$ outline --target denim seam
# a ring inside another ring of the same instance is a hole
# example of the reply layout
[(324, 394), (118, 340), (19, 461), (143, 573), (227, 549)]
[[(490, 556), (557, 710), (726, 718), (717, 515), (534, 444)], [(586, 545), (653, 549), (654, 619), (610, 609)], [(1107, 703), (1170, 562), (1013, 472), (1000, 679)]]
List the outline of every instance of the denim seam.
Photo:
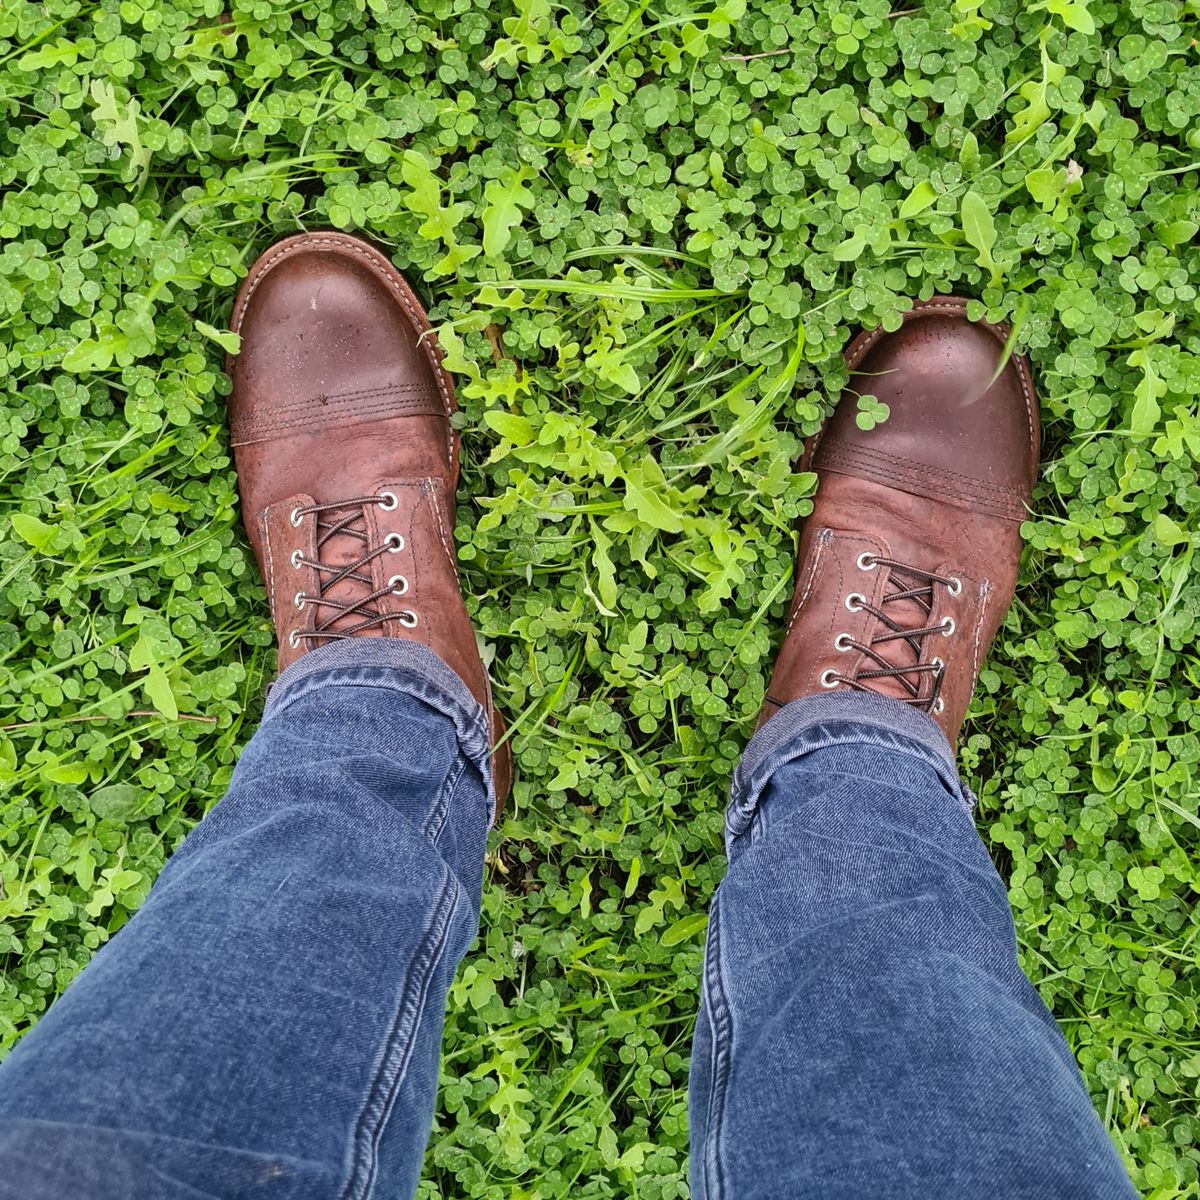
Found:
[(447, 871), (445, 884), (435, 904), (432, 917), (411, 964), (379, 1065), (371, 1082), (352, 1136), (351, 1162), (347, 1181), (341, 1193), (342, 1200), (368, 1200), (373, 1192), (377, 1173), (379, 1142), (404, 1079), (422, 1017), (425, 1012), (429, 987), (445, 948), (460, 889), (453, 875)]
[(446, 819), (451, 806), (451, 801), (466, 768), (465, 758), (460, 757), (453, 763), (440, 791), (436, 802), (432, 808), (423, 828), (423, 835), (431, 842), (436, 843), (440, 837), (445, 825)]
[(706, 1009), (711, 1026), (711, 1079), (706, 1123), (706, 1143), (702, 1150), (702, 1177), (704, 1181), (704, 1200), (722, 1200), (725, 1190), (721, 1144), (732, 1054), (733, 1016), (721, 975), (721, 938), (719, 908), (719, 896), (713, 898), (710, 908), (708, 944), (706, 948), (704, 970)]

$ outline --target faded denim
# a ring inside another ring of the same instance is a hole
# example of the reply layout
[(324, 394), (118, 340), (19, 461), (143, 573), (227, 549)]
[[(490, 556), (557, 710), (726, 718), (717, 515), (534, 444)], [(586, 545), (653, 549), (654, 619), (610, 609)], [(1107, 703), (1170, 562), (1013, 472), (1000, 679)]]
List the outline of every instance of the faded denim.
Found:
[[(318, 649), (283, 674), (226, 795), (168, 864), (144, 905), (0, 1067), (0, 1197), (15, 1200), (404, 1200), (415, 1193), (434, 1108), (440, 1038), (448, 986), (478, 927), (484, 846), (494, 804), (484, 714), (456, 676), (423, 646), (368, 638)], [(1005, 892), (971, 823), (970, 796), (958, 782), (949, 748), (931, 721), (897, 704), (867, 696), (821, 696), (787, 706), (754, 737), (735, 780), (728, 821), (729, 873), (712, 908), (691, 1084), (694, 1200), (786, 1200), (793, 1197), (1132, 1197), (1133, 1189), (1091, 1106), (1064, 1038), (1019, 969)]]
[(1093, 1108), (1070, 1050), (1045, 1005), (1019, 968), (1007, 892), (972, 824), (972, 795), (958, 780), (949, 746), (934, 721), (908, 707), (873, 695), (836, 694), (807, 698), (784, 707), (753, 737), (735, 777), (727, 820), (728, 872), (710, 909), (701, 1010), (694, 1039), (690, 1091), (692, 1200), (1008, 1198), (1129, 1198), (1136, 1193)]

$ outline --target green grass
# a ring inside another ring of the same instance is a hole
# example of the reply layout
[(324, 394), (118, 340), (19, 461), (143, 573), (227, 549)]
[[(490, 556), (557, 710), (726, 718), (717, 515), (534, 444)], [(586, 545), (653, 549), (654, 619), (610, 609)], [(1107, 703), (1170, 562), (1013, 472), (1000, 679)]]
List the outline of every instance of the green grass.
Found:
[(812, 485), (788, 466), (845, 381), (840, 348), (860, 324), (894, 327), (910, 296), (954, 292), (977, 298), (977, 314), (1011, 321), (1038, 374), (1047, 444), (1019, 597), (999, 637), (966, 726), (961, 763), (980, 800), (979, 825), (1009, 883), (1025, 965), (1070, 1038), (1098, 1110), (1147, 1197), (1198, 1196), (1198, 732), (1200, 337), (1200, 8), (1195, 0), (934, 0), (696, 5), (684, 0), (416, 0), (152, 0), (12, 0), (0, 9), (0, 662), (0, 1046), (12, 1045), (142, 900), (166, 857), (221, 793), (259, 714), (274, 655), (264, 596), (241, 533), (225, 432), (221, 357), (234, 285), (272, 238), (321, 226), (360, 231), (383, 245), (432, 305), (463, 400), (462, 564), (503, 706), (514, 718), (519, 784), (489, 859), (482, 934), (451, 995), (443, 1092), (423, 1197), (672, 1197), (686, 1194), (686, 1070), (706, 903), (722, 873), (721, 816), (727, 782), (759, 707), (792, 572), (793, 529)]

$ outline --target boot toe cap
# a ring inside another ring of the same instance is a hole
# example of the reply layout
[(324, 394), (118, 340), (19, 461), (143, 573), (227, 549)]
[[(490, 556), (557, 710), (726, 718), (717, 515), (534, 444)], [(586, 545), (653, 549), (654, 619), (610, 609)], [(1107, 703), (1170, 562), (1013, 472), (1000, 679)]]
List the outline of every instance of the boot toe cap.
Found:
[(259, 262), (240, 294), (231, 324), (242, 339), (241, 353), (230, 363), (236, 379), (253, 387), (261, 380), (269, 380), (269, 390), (299, 400), (377, 388), (402, 379), (434, 389), (433, 368), (417, 342), (427, 324), (416, 302), (381, 272), (373, 250), (354, 240), (333, 235), (307, 235), (285, 243)]
[[(1018, 356), (1005, 357), (1006, 329), (966, 318), (966, 302), (948, 299), (917, 304), (896, 332), (875, 331), (856, 339), (847, 352), (852, 377), (829, 427), (829, 442), (879, 464), (895, 461), (906, 464), (907, 474), (926, 470), (931, 478), (940, 476), (1027, 497), (1035, 480), (1039, 439), (1036, 400), (1027, 362)], [(867, 431), (859, 428), (857, 418), (860, 396), (871, 395), (888, 406), (888, 418)]]

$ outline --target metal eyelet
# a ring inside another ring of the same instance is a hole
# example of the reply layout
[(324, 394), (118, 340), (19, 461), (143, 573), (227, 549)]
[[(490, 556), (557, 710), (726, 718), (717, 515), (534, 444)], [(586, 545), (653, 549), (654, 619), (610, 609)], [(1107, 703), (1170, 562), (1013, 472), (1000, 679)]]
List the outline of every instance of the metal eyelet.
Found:
[(292, 630), (289, 635), (288, 640), (289, 645), (294, 649), (300, 647), (300, 632), (297, 630)]
[(861, 611), (866, 602), (866, 597), (860, 593), (852, 592), (846, 597), (845, 604), (846, 609), (851, 612), (857, 612)]
[(952, 617), (947, 616), (942, 623), (942, 635), (947, 637), (952, 635), (956, 629), (956, 623)]
[(297, 610), (302, 610), (304, 607), (306, 598), (303, 592), (298, 591), (295, 595), (294, 600), (294, 605)]
[(944, 670), (945, 665), (943, 661), (940, 657), (935, 657), (931, 660), (930, 664), (934, 669), (937, 674)]
[(935, 701), (932, 707), (932, 713), (940, 715), (945, 709), (945, 701), (939, 696)]
[(851, 635), (847, 633), (839, 633), (834, 640), (834, 648), (840, 652), (846, 652), (853, 649), (853, 639)]
[(296, 549), (291, 554), (290, 559), (293, 569), (300, 569), (302, 566), (303, 553), (300, 549)]
[(957, 597), (962, 594), (963, 586), (961, 580), (956, 577), (948, 577), (947, 582), (947, 587), (951, 596)]
[(290, 522), (295, 527), (299, 527), (302, 522), (304, 514), (300, 507), (294, 507), (290, 514)]
[(857, 557), (856, 564), (859, 570), (866, 571), (874, 570), (877, 565), (874, 555), (869, 552), (863, 552)]
[(390, 553), (397, 553), (403, 551), (405, 544), (405, 539), (399, 532), (393, 532), (387, 534), (384, 539), (385, 545)]
[(407, 628), (415, 628), (419, 622), (418, 614), (410, 610), (402, 614), (398, 614), (396, 619), (399, 620), (400, 624)]
[(405, 576), (397, 574), (391, 577), (388, 581), (388, 587), (393, 595), (402, 596), (406, 594), (409, 590), (409, 582)]
[(829, 689), (836, 687), (840, 681), (837, 671), (830, 669), (823, 671), (819, 679), (820, 686), (824, 688)]
[(380, 498), (377, 502), (381, 510), (389, 512), (395, 510), (398, 506), (398, 498), (394, 492), (388, 491), (381, 491)]

